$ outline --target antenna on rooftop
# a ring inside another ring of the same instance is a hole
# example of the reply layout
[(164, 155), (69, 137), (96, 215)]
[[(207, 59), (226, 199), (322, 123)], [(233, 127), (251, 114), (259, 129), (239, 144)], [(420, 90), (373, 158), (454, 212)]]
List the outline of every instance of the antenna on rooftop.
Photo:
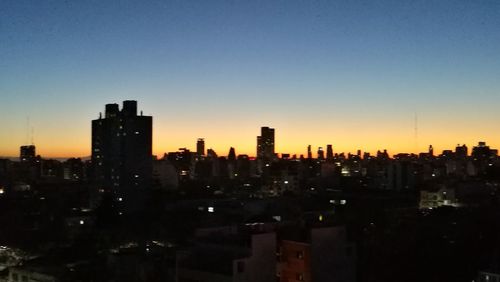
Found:
[(415, 110), (414, 117), (414, 129), (415, 153), (419, 154), (418, 153), (418, 116), (416, 111)]
[(34, 126), (32, 126), (31, 129), (31, 145), (34, 145)]
[(26, 137), (25, 144), (29, 144), (30, 138), (30, 120), (29, 116), (27, 116), (26, 127)]

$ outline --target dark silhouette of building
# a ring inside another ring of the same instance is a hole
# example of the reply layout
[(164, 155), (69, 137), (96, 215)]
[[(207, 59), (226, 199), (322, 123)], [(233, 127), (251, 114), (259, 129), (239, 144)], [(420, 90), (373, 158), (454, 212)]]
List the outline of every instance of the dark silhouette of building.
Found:
[(36, 149), (34, 145), (26, 145), (20, 147), (20, 161), (23, 162), (30, 162), (34, 160), (36, 156)]
[(197, 156), (200, 157), (205, 155), (205, 142), (203, 138), (198, 138), (197, 143)]
[(326, 156), (327, 160), (332, 160), (334, 156), (333, 153), (332, 145), (331, 144), (327, 144), (327, 151)]
[(458, 158), (466, 158), (468, 155), (468, 147), (464, 144), (461, 146), (458, 144), (455, 151)]
[(308, 145), (307, 150), (307, 157), (308, 159), (312, 159), (312, 150), (311, 145)]
[(324, 155), (324, 151), (322, 147), (319, 147), (318, 149), (317, 156), (319, 160), (324, 160), (325, 156)]
[(234, 147), (230, 147), (229, 153), (228, 156), (228, 160), (230, 161), (234, 161), (236, 160), (236, 156)]
[(105, 108), (105, 116), (92, 121), (92, 154), (91, 159), (93, 164), (94, 180), (99, 191), (111, 192), (120, 210), (125, 212), (134, 211), (141, 208), (145, 191), (151, 187), (152, 177), (152, 116), (137, 115), (137, 101), (123, 101), (123, 107), (120, 112), (118, 104), (107, 104)]
[(265, 159), (269, 160), (274, 158), (275, 150), (275, 132), (274, 128), (265, 127), (261, 127), (261, 135), (257, 137), (257, 157), (261, 159)]

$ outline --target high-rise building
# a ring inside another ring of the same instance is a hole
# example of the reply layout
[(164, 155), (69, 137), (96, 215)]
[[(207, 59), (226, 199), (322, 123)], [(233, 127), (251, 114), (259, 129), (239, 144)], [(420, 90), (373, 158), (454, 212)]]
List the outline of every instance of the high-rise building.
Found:
[(324, 160), (325, 156), (324, 155), (324, 151), (322, 147), (318, 147), (317, 158), (320, 160)]
[(455, 153), (457, 157), (462, 158), (466, 158), (468, 154), (468, 147), (464, 144), (461, 146), (459, 143), (456, 147), (456, 149)]
[(236, 156), (235, 149), (234, 147), (230, 147), (230, 149), (228, 155), (228, 160), (231, 161), (236, 161)]
[(308, 145), (307, 150), (307, 157), (308, 159), (312, 159), (312, 150), (311, 145)]
[(265, 127), (261, 127), (261, 135), (257, 137), (257, 157), (261, 159), (265, 159), (269, 160), (274, 158), (275, 152), (275, 132), (274, 128)]
[(197, 156), (200, 157), (205, 155), (205, 143), (204, 138), (198, 138), (196, 148), (197, 146)]
[(23, 162), (30, 162), (34, 160), (36, 156), (36, 149), (34, 145), (26, 145), (20, 147), (20, 161)]
[(92, 153), (91, 158), (93, 165), (93, 178), (99, 190), (110, 192), (122, 211), (134, 211), (142, 207), (145, 191), (151, 187), (152, 177), (152, 116), (137, 115), (137, 101), (123, 101), (123, 106), (120, 111), (118, 104), (106, 104), (105, 109), (105, 116), (92, 121)]
[(332, 146), (331, 144), (327, 144), (327, 153), (326, 153), (327, 155), (326, 156), (327, 160), (332, 160), (334, 158)]

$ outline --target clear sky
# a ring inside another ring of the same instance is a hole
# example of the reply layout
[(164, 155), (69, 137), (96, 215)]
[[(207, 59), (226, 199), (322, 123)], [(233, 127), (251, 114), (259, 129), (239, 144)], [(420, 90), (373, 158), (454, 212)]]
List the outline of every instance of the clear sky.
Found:
[[(207, 149), (211, 147), (220, 155), (226, 155), (230, 146), (236, 147), (236, 152), (255, 155), (256, 137), (264, 124), (276, 128), (277, 152), (304, 154), (308, 143), (316, 147), (332, 143), (335, 152), (374, 151), (387, 148), (390, 153), (424, 151), (430, 143), (439, 151), (463, 142), (471, 146), (481, 139), (498, 149), (500, 142), (500, 1), (405, 0), (355, 1), (351, 0), (301, 1), (250, 0), (246, 1), (188, 0), (169, 1), (57, 0), (1, 0), (0, 5), (0, 156), (17, 156), (19, 146), (27, 142), (27, 116), (33, 129), (38, 153), (48, 157), (90, 156), (90, 120), (98, 117), (105, 104), (130, 99), (138, 100), (139, 108), (154, 119), (154, 154), (160, 154), (182, 147), (195, 148), (196, 137), (205, 137)], [(415, 138), (415, 112), (418, 116), (418, 139)]]

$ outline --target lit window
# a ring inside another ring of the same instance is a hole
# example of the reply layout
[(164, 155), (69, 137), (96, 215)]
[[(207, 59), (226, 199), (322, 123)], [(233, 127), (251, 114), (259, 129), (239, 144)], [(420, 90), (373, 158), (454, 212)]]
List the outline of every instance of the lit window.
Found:
[(84, 225), (85, 224), (84, 220), (81, 220), (79, 221), (80, 225)]
[(208, 207), (208, 211), (209, 213), (213, 213), (214, 211), (214, 207)]

